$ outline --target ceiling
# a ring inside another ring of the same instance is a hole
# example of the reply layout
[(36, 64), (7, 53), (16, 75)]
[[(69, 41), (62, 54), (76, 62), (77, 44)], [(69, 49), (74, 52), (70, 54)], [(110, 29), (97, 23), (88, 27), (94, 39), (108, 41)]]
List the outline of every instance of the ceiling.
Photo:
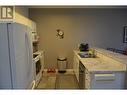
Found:
[(31, 8), (119, 8), (126, 9), (127, 7), (127, 6), (58, 6), (54, 5), (52, 6), (48, 6), (42, 5), (44, 6), (26, 6), (24, 7)]

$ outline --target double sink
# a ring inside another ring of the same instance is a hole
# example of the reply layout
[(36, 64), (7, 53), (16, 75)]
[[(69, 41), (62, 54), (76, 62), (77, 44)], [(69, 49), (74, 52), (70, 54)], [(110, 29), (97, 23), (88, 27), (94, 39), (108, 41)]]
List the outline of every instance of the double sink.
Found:
[(82, 58), (96, 58), (98, 57), (94, 54), (90, 54), (87, 52), (81, 52), (77, 54)]

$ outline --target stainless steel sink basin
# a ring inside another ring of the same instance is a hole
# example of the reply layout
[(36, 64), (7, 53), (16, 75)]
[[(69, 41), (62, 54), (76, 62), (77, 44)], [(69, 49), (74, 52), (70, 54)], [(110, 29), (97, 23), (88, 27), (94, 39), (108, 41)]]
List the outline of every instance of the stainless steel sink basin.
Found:
[(78, 55), (82, 58), (97, 58), (97, 56), (95, 55), (91, 55), (86, 52), (82, 53), (78, 53)]

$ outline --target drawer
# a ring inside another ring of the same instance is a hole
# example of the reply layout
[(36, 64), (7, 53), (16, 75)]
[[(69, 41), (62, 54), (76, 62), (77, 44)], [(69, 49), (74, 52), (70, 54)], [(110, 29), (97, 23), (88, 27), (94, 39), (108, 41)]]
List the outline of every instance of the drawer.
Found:
[(87, 71), (85, 74), (85, 78), (89, 80), (90, 80), (90, 75)]
[(89, 77), (87, 78), (85, 78), (85, 83), (89, 82), (90, 84), (91, 81)]
[(115, 81), (115, 74), (95, 74), (94, 76), (96, 81)]
[(90, 74), (88, 70), (85, 70), (85, 74)]
[(85, 79), (85, 83), (90, 83), (90, 80), (89, 79)]
[(86, 80), (85, 78), (85, 83), (87, 83), (91, 81), (87, 79)]
[(90, 75), (85, 75), (85, 79), (90, 80)]

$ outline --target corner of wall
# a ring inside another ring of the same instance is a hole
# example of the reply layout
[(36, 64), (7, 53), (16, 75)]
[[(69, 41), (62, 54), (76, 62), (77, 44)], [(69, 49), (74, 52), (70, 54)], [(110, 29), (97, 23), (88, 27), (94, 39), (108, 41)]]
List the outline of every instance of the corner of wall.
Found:
[(20, 6), (16, 6), (15, 9), (16, 12), (25, 17), (29, 18), (29, 9), (26, 7)]

